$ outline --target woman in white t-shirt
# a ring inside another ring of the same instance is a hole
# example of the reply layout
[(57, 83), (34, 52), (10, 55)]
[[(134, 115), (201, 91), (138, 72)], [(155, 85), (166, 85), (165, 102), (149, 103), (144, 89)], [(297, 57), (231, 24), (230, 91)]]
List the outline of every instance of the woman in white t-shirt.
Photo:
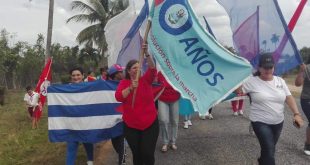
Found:
[(303, 125), (303, 120), (300, 114), (294, 98), (291, 94), (284, 80), (280, 77), (273, 75), (274, 71), (274, 62), (273, 58), (271, 54), (264, 54), (260, 55), (258, 71), (243, 84), (242, 89), (243, 93), (249, 94), (251, 98), (250, 113), (249, 117), (251, 121), (252, 126), (261, 146), (261, 153), (260, 157), (258, 161), (260, 165), (275, 165), (275, 157), (274, 159), (276, 145), (282, 130), (284, 118), (284, 103), (286, 103), (294, 115), (294, 119), (295, 123), (298, 128)]

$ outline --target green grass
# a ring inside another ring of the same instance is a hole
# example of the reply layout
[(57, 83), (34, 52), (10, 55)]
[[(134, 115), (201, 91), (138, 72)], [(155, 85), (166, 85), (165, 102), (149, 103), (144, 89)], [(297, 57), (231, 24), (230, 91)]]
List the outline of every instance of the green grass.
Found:
[[(1, 136), (0, 145), (0, 165), (43, 165), (41, 164), (52, 165), (65, 164), (66, 151), (66, 147), (65, 143), (53, 143), (49, 142), (48, 138), (47, 117), (47, 112), (45, 107), (40, 123), (39, 128), (35, 130), (31, 129), (31, 122), (28, 116), (28, 112), (25, 105), (23, 101), (24, 93), (21, 91), (12, 91), (8, 90), (6, 94), (5, 106), (0, 106), (0, 138)], [(77, 161), (76, 160), (77, 164), (86, 164), (85, 152), (83, 148), (80, 144)]]

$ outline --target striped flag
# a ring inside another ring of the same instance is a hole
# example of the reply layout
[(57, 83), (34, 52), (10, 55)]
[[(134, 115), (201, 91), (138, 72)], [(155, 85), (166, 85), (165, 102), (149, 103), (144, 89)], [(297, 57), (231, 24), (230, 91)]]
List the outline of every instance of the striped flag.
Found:
[(118, 82), (110, 81), (103, 81), (99, 80), (97, 81), (77, 84), (55, 85), (48, 87), (48, 122), (49, 140), (52, 142), (63, 142), (74, 141), (94, 143), (121, 135), (123, 131), (122, 115), (115, 109), (121, 104), (116, 101), (114, 95)]

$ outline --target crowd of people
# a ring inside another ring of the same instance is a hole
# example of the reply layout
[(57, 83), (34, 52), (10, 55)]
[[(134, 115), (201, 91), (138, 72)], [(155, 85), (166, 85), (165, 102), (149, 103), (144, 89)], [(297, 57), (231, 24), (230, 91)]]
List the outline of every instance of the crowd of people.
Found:
[[(84, 81), (90, 82), (98, 79), (120, 81), (115, 93), (115, 97), (117, 101), (121, 102), (124, 110), (122, 115), (124, 128), (123, 135), (111, 139), (114, 150), (118, 153), (118, 165), (125, 164), (126, 149), (125, 144), (126, 140), (132, 152), (134, 165), (150, 165), (155, 164), (155, 155), (156, 144), (160, 134), (162, 145), (160, 151), (164, 153), (170, 150), (178, 150), (177, 143), (179, 119), (179, 114), (183, 115), (184, 121), (183, 129), (188, 129), (192, 124), (191, 117), (194, 113), (194, 109), (189, 100), (182, 98), (179, 92), (172, 87), (161, 72), (156, 69), (151, 55), (146, 50), (145, 57), (148, 63), (148, 67), (144, 74), (140, 76), (141, 70), (141, 64), (136, 60), (130, 60), (124, 68), (116, 63), (109, 68), (105, 67), (100, 69), (100, 75), (96, 77), (93, 72), (89, 72), (86, 78), (83, 77), (84, 73), (83, 69), (78, 67), (70, 70), (71, 83), (80, 83)], [(257, 138), (261, 148), (261, 153), (258, 161), (260, 165), (275, 165), (275, 157), (276, 145), (281, 134), (284, 118), (284, 105), (287, 104), (293, 115), (294, 125), (298, 128), (303, 127), (303, 120), (296, 103), (285, 81), (280, 77), (274, 76), (275, 62), (270, 54), (260, 54), (257, 72), (243, 83), (243, 85), (234, 92), (239, 96), (249, 95), (250, 99), (249, 117), (251, 122), (251, 126)], [(302, 109), (309, 122), (310, 119), (310, 57), (307, 63), (302, 65), (295, 82), (296, 86), (303, 86), (302, 92), (300, 97)], [(25, 100), (29, 114), (32, 119), (32, 128), (36, 128), (40, 112), (38, 104), (39, 94), (34, 92), (30, 86), (26, 88)], [(66, 164), (71, 165), (75, 163), (76, 155), (79, 142), (67, 142), (67, 155)], [(233, 113), (234, 116), (243, 115), (243, 99), (238, 99), (231, 102)], [(87, 156), (87, 165), (93, 165), (93, 151), (94, 145), (90, 143), (83, 143)], [(152, 88), (152, 83), (160, 83), (164, 90), (158, 99), (157, 106), (155, 103)], [(305, 155), (310, 155), (310, 125), (308, 124), (304, 149)], [(213, 119), (212, 113), (212, 107), (204, 114), (199, 114), (199, 118), (203, 120), (207, 118)], [(142, 48), (146, 49), (146, 45)]]

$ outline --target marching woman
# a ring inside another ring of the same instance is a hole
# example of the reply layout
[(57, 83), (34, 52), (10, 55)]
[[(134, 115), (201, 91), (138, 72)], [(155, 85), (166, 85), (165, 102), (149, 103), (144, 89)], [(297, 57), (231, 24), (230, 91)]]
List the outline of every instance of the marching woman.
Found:
[(295, 124), (299, 129), (303, 124), (303, 120), (300, 114), (294, 98), (291, 94), (284, 80), (280, 77), (273, 75), (275, 63), (271, 54), (261, 54), (259, 60), (258, 71), (243, 84), (242, 89), (243, 93), (249, 94), (251, 98), (250, 113), (249, 117), (254, 131), (258, 139), (261, 149), (261, 153), (260, 157), (258, 161), (260, 165), (275, 165), (275, 155), (276, 145), (281, 133), (283, 125), (284, 117), (284, 104), (286, 103), (293, 114), (293, 119)]
[(306, 64), (302, 64), (300, 67), (300, 70), (295, 80), (295, 85), (297, 86), (301, 86), (303, 85), (301, 94), (300, 99), (301, 106), (303, 111), (307, 118), (308, 122), (308, 126), (306, 132), (306, 139), (304, 147), (304, 153), (309, 156), (310, 156), (310, 114), (310, 59), (308, 56), (308, 60)]
[[(133, 165), (154, 165), (155, 161), (154, 155), (155, 151), (156, 144), (159, 133), (159, 127), (152, 89), (152, 83), (157, 73), (154, 63), (150, 55), (147, 52), (145, 55), (148, 64), (148, 68), (144, 75), (137, 80), (136, 78), (139, 70), (139, 62), (136, 60), (132, 60), (127, 63), (125, 70), (125, 79), (121, 80), (115, 94), (116, 100), (122, 102), (123, 110), (124, 131), (124, 135), (128, 143), (133, 155)], [(143, 45), (143, 49), (146, 49), (147, 45)]]
[[(67, 142), (67, 150), (66, 165), (74, 165), (76, 157), (79, 144), (79, 142), (77, 141), (75, 142)], [(79, 83), (83, 82), (83, 75), (84, 73), (82, 68), (77, 67), (70, 70), (71, 79), (71, 83)], [(93, 144), (91, 143), (83, 143), (87, 156), (87, 165), (93, 165)]]

